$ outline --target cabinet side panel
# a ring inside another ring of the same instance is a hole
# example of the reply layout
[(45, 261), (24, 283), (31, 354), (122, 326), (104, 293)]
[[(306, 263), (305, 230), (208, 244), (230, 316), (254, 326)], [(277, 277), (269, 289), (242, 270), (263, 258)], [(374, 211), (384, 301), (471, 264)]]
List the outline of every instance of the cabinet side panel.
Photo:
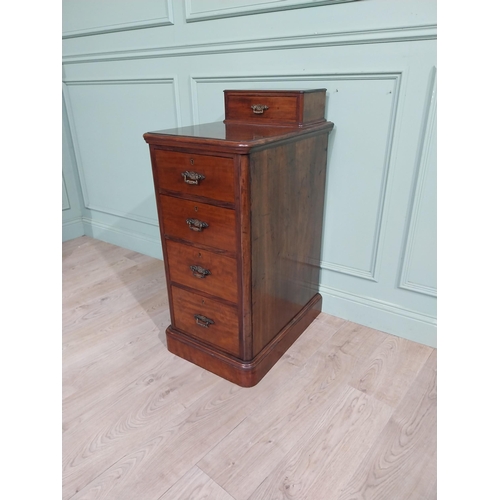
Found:
[(251, 193), (252, 277), (252, 306), (253, 356), (257, 355), (292, 318), (298, 314), (318, 290), (320, 268), (319, 268), (326, 173), (327, 133), (318, 135), (257, 152), (250, 155)]
[(307, 93), (303, 94), (304, 98), (303, 122), (307, 123), (312, 122), (324, 120), (325, 109), (326, 101), (326, 94), (325, 90), (320, 92), (315, 92)]

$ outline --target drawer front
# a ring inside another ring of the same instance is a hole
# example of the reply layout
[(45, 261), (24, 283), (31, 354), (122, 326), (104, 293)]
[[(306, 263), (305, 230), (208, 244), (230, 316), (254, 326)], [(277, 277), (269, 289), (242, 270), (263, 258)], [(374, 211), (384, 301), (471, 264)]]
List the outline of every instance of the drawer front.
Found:
[(235, 210), (223, 208), (198, 202), (162, 195), (160, 200), (164, 229), (167, 235), (185, 240), (196, 244), (200, 244), (234, 253), (236, 249)]
[(232, 158), (228, 158), (170, 151), (155, 150), (155, 162), (157, 171), (158, 185), (160, 191), (165, 190), (179, 194), (186, 194), (203, 197), (234, 204), (234, 171)]
[(239, 332), (237, 311), (236, 307), (232, 307), (194, 293), (172, 286), (171, 288), (173, 308), (174, 327), (185, 332), (191, 336), (199, 339), (235, 356), (239, 356)]
[(169, 240), (166, 243), (170, 278), (172, 282), (179, 283), (227, 300), (233, 303), (237, 303), (237, 270), (236, 259)]
[(233, 94), (228, 94), (225, 108), (226, 114), (226, 120), (234, 121), (257, 122), (298, 122), (298, 96), (257, 96)]

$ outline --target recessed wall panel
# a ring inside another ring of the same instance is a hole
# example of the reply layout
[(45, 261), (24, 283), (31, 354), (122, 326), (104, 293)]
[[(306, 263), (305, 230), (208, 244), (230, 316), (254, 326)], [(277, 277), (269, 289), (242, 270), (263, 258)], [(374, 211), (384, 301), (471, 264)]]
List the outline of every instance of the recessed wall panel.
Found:
[(193, 110), (195, 123), (221, 120), (221, 101), (224, 89), (230, 88), (239, 89), (247, 88), (288, 89), (327, 88), (327, 105), (326, 118), (336, 124), (330, 139), (328, 166), (322, 267), (331, 271), (344, 273), (371, 280), (375, 280), (375, 273), (386, 190), (386, 183), (391, 157), (399, 81), (399, 74), (346, 74), (342, 75), (322, 75), (270, 77), (193, 78)]
[(128, 0), (124, 2), (120, 0), (62, 0), (62, 13), (63, 37), (79, 36), (124, 30), (150, 26), (165, 25), (172, 24), (171, 0)]
[[(437, 208), (436, 193), (437, 189), (436, 182), (436, 161), (430, 161), (425, 171), (418, 202), (417, 209), (413, 215), (413, 232), (410, 243), (411, 247), (408, 251), (406, 272), (404, 278), (403, 287), (418, 292), (436, 296), (437, 292), (437, 263), (436, 259), (437, 237), (437, 227), (436, 218)], [(435, 139), (431, 147), (435, 148)]]
[(431, 74), (431, 88), (428, 99), (427, 115), (424, 132), (420, 145), (417, 166), (417, 174), (414, 188), (414, 192), (401, 273), (401, 281), (400, 286), (405, 289), (433, 296), (437, 296), (437, 144), (436, 115), (437, 105), (436, 82), (436, 74), (435, 69)]
[(72, 130), (83, 193), (86, 208), (157, 225), (157, 218), (148, 147), (141, 136), (147, 131), (176, 127), (178, 105), (173, 78), (154, 80), (109, 80), (82, 82), (67, 82), (67, 98), (71, 107)]
[(327, 201), (323, 259), (326, 268), (371, 279), (375, 278), (375, 270), (386, 191), (386, 186), (394, 129), (394, 119), (395, 97), (397, 93), (397, 80), (381, 78), (346, 80), (338, 83), (330, 94), (329, 105), (331, 119), (337, 124), (332, 143), (327, 185)]
[(392, 2), (389, 10), (381, 0), (337, 3), (333, 0), (193, 0), (63, 0), (63, 84), (70, 122), (63, 127), (63, 165), (66, 196), (63, 189), (63, 238), (85, 234), (162, 258), (148, 147), (141, 137), (145, 131), (224, 119), (224, 88), (327, 88), (327, 118), (335, 123), (329, 146), (322, 256), (320, 264), (324, 312), (425, 343), (430, 328), (435, 336), (436, 298), (435, 161), (429, 78), (435, 64), (436, 34), (436, 3), (411, 0)]

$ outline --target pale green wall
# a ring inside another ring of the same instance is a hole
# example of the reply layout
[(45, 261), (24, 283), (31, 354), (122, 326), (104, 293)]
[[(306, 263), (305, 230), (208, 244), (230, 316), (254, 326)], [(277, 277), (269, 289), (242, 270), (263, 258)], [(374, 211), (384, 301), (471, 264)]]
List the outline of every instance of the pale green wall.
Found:
[(436, 344), (436, 2), (428, 0), (364, 0), (349, 2), (286, 0), (280, 2), (261, 0), (133, 0), (127, 1), (63, 0), (63, 93), (68, 117), (63, 119), (63, 171), (63, 235), (66, 240), (84, 233), (161, 259), (161, 250), (148, 149), (141, 136), (146, 131), (223, 119), (223, 90), (229, 88), (327, 88), (327, 119), (336, 123), (330, 140), (321, 283), (325, 312), (429, 345)]
[(63, 240), (69, 240), (84, 234), (84, 229), (82, 217), (82, 210), (83, 204), (81, 194), (80, 185), (76, 168), (76, 162), (70, 133), (66, 107), (63, 100), (62, 107), (62, 188), (62, 226)]

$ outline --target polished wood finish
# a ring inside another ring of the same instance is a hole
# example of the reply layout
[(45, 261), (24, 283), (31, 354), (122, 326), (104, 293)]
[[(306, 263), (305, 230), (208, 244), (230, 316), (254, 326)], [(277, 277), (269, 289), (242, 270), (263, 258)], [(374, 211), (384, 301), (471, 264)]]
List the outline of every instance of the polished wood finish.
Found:
[(308, 124), (324, 121), (324, 113), (326, 102), (326, 90), (323, 92), (306, 92), (302, 94), (303, 104), (299, 104), (299, 109), (302, 113), (302, 115), (299, 114), (299, 123)]
[(247, 500), (298, 499), (434, 500), (436, 496), (436, 350), (323, 313), (319, 314), (255, 388), (244, 389), (172, 354), (166, 349), (164, 332), (170, 320), (162, 261), (85, 236), (62, 243), (62, 499), (171, 500)]
[[(162, 217), (165, 230), (165, 236), (179, 239), (196, 244), (217, 248), (228, 253), (234, 254), (236, 250), (235, 219), (235, 214), (234, 210), (185, 199), (161, 195), (161, 201)], [(208, 225), (200, 230), (193, 230), (187, 220), (199, 221)]]
[[(215, 296), (236, 304), (238, 299), (238, 276), (236, 259), (188, 245), (169, 240), (166, 243), (171, 281), (175, 284), (180, 284)], [(205, 275), (201, 272), (191, 269), (191, 266), (198, 266), (211, 273)]]
[[(254, 124), (240, 123), (227, 124), (223, 122), (218, 122), (181, 127), (145, 133), (143, 137), (150, 146), (158, 146), (158, 148), (152, 148), (152, 164), (155, 165), (156, 161), (155, 157), (157, 151), (164, 148), (170, 151), (182, 151), (190, 153), (211, 154), (216, 156), (237, 154), (241, 155), (248, 154), (251, 150), (296, 140), (299, 127), (302, 134), (314, 134), (332, 126), (322, 120), (317, 123), (308, 124), (307, 127), (275, 125), (258, 126)], [(172, 141), (175, 136), (175, 145)]]
[[(321, 311), (321, 297), (318, 292), (320, 252), (326, 172), (326, 152), (329, 133), (334, 124), (324, 121), (324, 88), (316, 91), (226, 92), (226, 123), (148, 133), (143, 136), (150, 146), (173, 323), (167, 330), (167, 343), (170, 351), (239, 385), (247, 387), (257, 384)], [(264, 124), (254, 124), (238, 112), (249, 103), (264, 97), (271, 111)], [(229, 123), (243, 119), (250, 123)]]
[(325, 122), (324, 118), (326, 95), (326, 88), (303, 91), (262, 91), (228, 90), (224, 91), (225, 97), (225, 124), (232, 124), (247, 123), (265, 125), (282, 125), (303, 127), (319, 122)]
[[(164, 194), (189, 195), (196, 197), (205, 198), (234, 203), (234, 171), (232, 158), (228, 158), (190, 153), (182, 153), (174, 151), (157, 150), (156, 155), (156, 166), (158, 174), (159, 192)], [(196, 183), (187, 183), (183, 176), (184, 172), (193, 172), (203, 175), (204, 179)]]
[(319, 265), (321, 246), (321, 235), (323, 222), (324, 188), (326, 180), (326, 162), (327, 134), (259, 151), (250, 157), (252, 224), (251, 242), (252, 254), (252, 299), (253, 349), (256, 354), (287, 324), (316, 293), (319, 280)]
[[(298, 105), (296, 96), (281, 96), (277, 97), (259, 96), (244, 94), (233, 95), (226, 93), (226, 123), (235, 122), (250, 122), (248, 121), (261, 122), (265, 121), (274, 122), (286, 122), (295, 123), (297, 120), (297, 111)], [(257, 113), (252, 110), (252, 106), (261, 105), (265, 106), (261, 113)]]
[[(251, 387), (257, 384), (307, 328), (321, 311), (321, 305), (322, 299), (320, 294), (316, 294), (306, 306), (302, 308), (298, 314), (275, 335), (271, 342), (251, 361), (243, 362), (236, 360), (217, 349), (213, 349), (208, 345), (200, 345), (192, 335), (183, 334), (170, 326), (167, 330), (168, 347), (171, 352), (229, 380), (243, 387)], [(205, 336), (208, 342), (215, 345), (215, 343)]]
[[(236, 306), (228, 305), (202, 295), (181, 289), (177, 286), (172, 286), (172, 293), (173, 307), (172, 316), (177, 329), (191, 337), (201, 340), (235, 356), (239, 356), (240, 352), (239, 345), (239, 337), (234, 333), (238, 331), (238, 320)], [(203, 322), (202, 317), (212, 322), (209, 326)]]

